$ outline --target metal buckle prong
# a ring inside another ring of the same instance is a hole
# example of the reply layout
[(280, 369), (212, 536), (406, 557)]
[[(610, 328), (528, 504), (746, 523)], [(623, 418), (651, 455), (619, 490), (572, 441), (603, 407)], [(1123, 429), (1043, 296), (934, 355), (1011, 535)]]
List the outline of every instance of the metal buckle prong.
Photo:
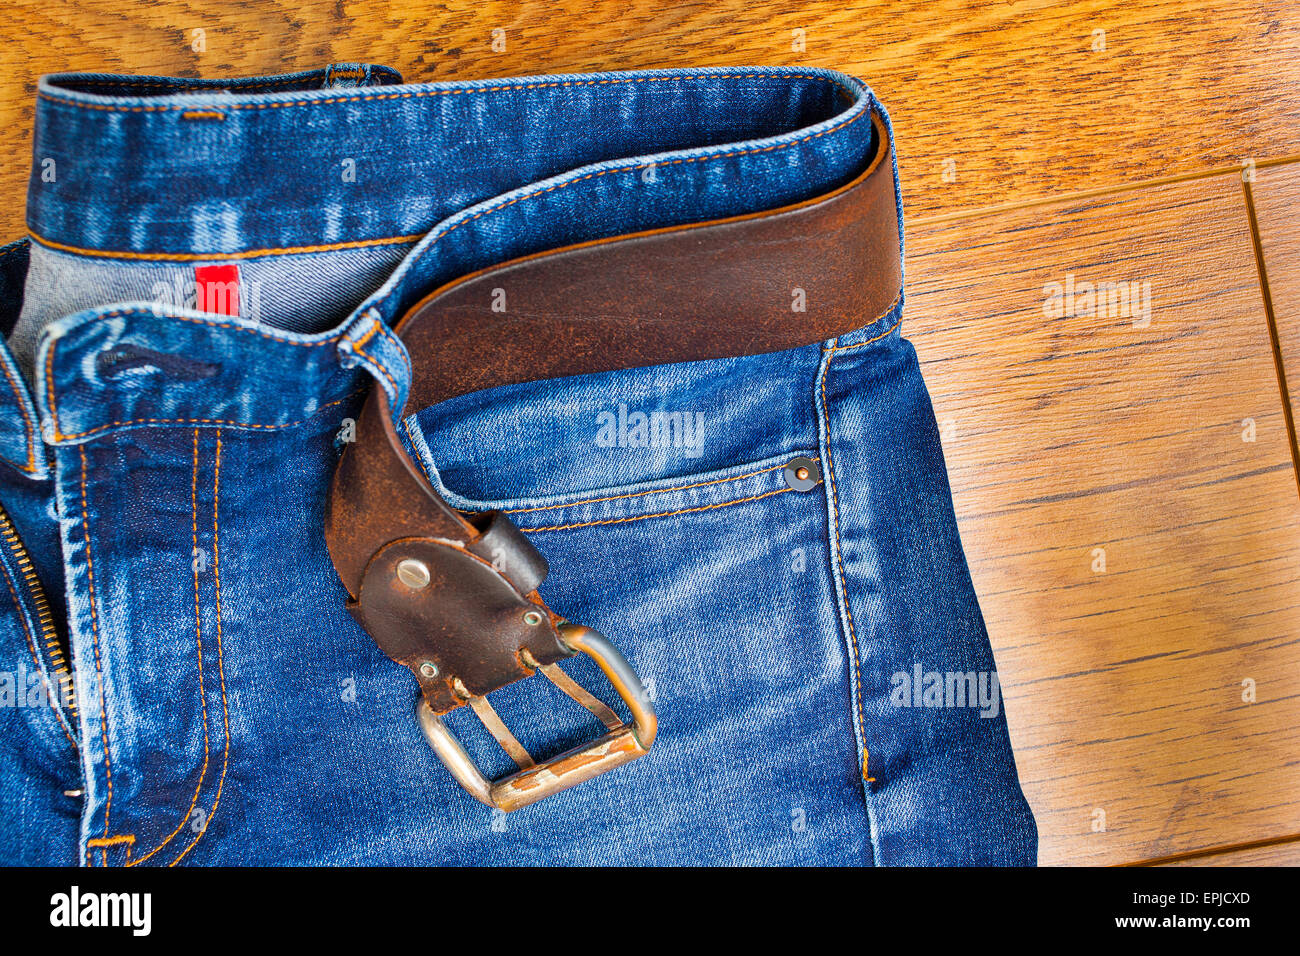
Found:
[(592, 657), (632, 713), (632, 725), (624, 724), (611, 709), (553, 664), (537, 668), (559, 688), (602, 720), (610, 731), (599, 739), (537, 765), (483, 696), (468, 701), (482, 722), (520, 767), (520, 771), (493, 782), (486, 779), (451, 732), (423, 698), (417, 708), (418, 719), (431, 747), (461, 786), (481, 802), (508, 813), (583, 782), (648, 753), (657, 732), (657, 718), (644, 686), (624, 657), (611, 642), (594, 629), (564, 622), (556, 630), (565, 646)]

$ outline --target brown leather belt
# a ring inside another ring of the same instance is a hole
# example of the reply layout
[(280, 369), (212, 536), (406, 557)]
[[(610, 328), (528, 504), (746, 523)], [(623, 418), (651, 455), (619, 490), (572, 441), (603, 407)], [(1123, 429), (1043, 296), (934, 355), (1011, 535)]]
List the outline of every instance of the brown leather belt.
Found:
[[(412, 382), (406, 406), (395, 416), (384, 389), (372, 388), (333, 480), (325, 521), (325, 537), (335, 568), (351, 597), (347, 608), (386, 654), (413, 671), (424, 695), (418, 716), (435, 750), (466, 789), (484, 802), (507, 811), (533, 802), (645, 754), (655, 735), (655, 715), (635, 675), (609, 642), (590, 629), (570, 624), (546, 606), (536, 591), (548, 571), (545, 560), (503, 513), (462, 516), (442, 499), (404, 448), (395, 429), (407, 414), (455, 396), (503, 385), (571, 375), (781, 351), (832, 339), (869, 324), (892, 309), (902, 284), (898, 224), (890, 142), (879, 117), (873, 117), (879, 146), (870, 166), (849, 184), (815, 199), (770, 211), (582, 243), (498, 264), (443, 285), (414, 306), (394, 328), (413, 360)], [(539, 670), (604, 721), (611, 731), (603, 739), (537, 766), (487, 704), (486, 694)], [(492, 784), (483, 778), (438, 718), (468, 702), (521, 768), (518, 773)], [(554, 665), (580, 651), (592, 655), (633, 713), (630, 727)], [(493, 288), (509, 289), (509, 315), (491, 310)], [(794, 288), (805, 290), (806, 311), (791, 311)]]

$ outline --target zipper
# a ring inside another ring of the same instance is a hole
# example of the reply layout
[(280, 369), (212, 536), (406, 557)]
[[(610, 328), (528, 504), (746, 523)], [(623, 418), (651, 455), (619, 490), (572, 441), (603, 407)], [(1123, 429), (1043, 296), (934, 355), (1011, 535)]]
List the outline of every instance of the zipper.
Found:
[(41, 634), (41, 640), (46, 650), (49, 666), (58, 685), (59, 700), (66, 705), (75, 725), (78, 718), (73, 676), (68, 664), (62, 643), (49, 608), (47, 599), (32, 562), (7, 512), (0, 505), (0, 535), (10, 550), (25, 579), (28, 595), (35, 610)]

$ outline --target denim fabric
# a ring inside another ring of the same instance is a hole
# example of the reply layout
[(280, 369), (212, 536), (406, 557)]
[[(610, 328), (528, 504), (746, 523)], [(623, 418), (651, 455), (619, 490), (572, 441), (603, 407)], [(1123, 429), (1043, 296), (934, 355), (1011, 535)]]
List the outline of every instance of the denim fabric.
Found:
[[(787, 352), (536, 382), (458, 397), (410, 416), (410, 450), (451, 503), (468, 511), (505, 509), (551, 562), (542, 597), (562, 615), (605, 632), (651, 688), (661, 727), (647, 757), (507, 817), (472, 800), (435, 758), (413, 718), (418, 686), (350, 618), (321, 534), (328, 483), (365, 390), (377, 384), (402, 405), (411, 361), (389, 328), (432, 287), (486, 265), (575, 242), (773, 208), (817, 196), (852, 180), (878, 149), (869, 117), (885, 112), (861, 81), (831, 71), (787, 68), (705, 69), (406, 85), (389, 69), (349, 63), (288, 77), (211, 81), (90, 75), (46, 77), (39, 87), (28, 217), (32, 240), (0, 249), (0, 371), (0, 500), (22, 546), (0, 547), (13, 598), (0, 603), (0, 671), (24, 674), (33, 704), (0, 707), (0, 861), (86, 864), (1033, 864), (1037, 832), (1017, 780), (990, 647), (958, 539), (935, 421), (912, 348), (901, 336), (902, 297), (851, 335)], [(538, 678), (494, 692), (491, 702), (533, 754), (546, 756), (599, 734), (600, 725)], [(242, 313), (232, 318), (196, 309), (194, 266), (238, 262)], [(503, 774), (512, 765), (465, 707), (447, 720), (485, 772)], [(808, 492), (790, 488), (782, 467), (796, 455), (818, 459), (825, 479)], [(577, 659), (565, 670), (612, 699), (595, 666)], [(66, 642), (76, 701), (59, 692)], [(656, 413), (675, 423), (670, 433), (639, 428)], [(31, 576), (43, 583), (50, 612), (42, 616)]]

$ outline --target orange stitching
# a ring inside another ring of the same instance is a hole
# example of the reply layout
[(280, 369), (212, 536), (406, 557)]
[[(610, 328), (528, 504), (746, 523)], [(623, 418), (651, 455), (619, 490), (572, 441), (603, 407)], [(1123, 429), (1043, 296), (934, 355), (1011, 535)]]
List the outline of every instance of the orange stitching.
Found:
[(217, 119), (224, 120), (227, 114), (214, 110), (189, 110), (181, 113), (181, 118), (185, 120), (206, 119)]
[(710, 510), (755, 501), (794, 490), (788, 486), (752, 496), (725, 502), (661, 513), (577, 523), (556, 526), (534, 527), (521, 527), (520, 530), (526, 532), (542, 532), (564, 530), (601, 525), (615, 524)]
[(760, 153), (789, 148), (842, 129), (870, 115), (870, 111), (865, 111), (841, 123), (815, 134), (811, 134), (794, 141), (743, 150), (725, 151), (699, 156), (678, 158), (673, 160), (630, 165), (601, 170), (555, 184), (549, 187), (521, 195), (462, 220), (436, 237), (424, 251), (428, 251), (435, 243), (457, 229), (471, 222), (517, 203), (556, 191), (584, 181), (616, 173), (705, 161), (722, 158)]
[[(398, 350), (399, 356), (404, 356), (405, 351), (399, 340), (387, 329), (382, 319), (375, 313), (374, 323), (368, 331), (359, 339), (351, 342), (351, 348), (358, 355), (369, 360), (376, 366), (376, 370), (383, 376), (392, 388), (395, 396), (400, 391), (394, 378), (378, 357), (365, 350), (362, 346), (378, 332), (384, 338), (393, 343)], [(408, 438), (411, 437), (409, 428), (403, 418), (403, 426), (407, 432)]]
[(58, 340), (54, 339), (50, 343), (47, 353), (46, 370), (47, 402), (51, 412), (52, 425), (56, 440), (59, 434), (58, 416), (55, 401), (53, 382), (53, 359)]
[[(399, 357), (403, 358), (405, 364), (409, 369), (410, 363), (405, 347), (397, 337), (389, 330), (384, 322), (380, 319), (376, 312), (376, 327), (383, 337), (393, 344), (397, 351)], [(371, 358), (378, 363), (378, 358)]]
[[(86, 437), (116, 427), (140, 424), (197, 425), (208, 425), (269, 430), (285, 429), (300, 425), (314, 418), (315, 414), (307, 418), (280, 424), (251, 423), (228, 420), (204, 419), (158, 419), (150, 418), (113, 422), (84, 432), (67, 435), (58, 434), (55, 440), (71, 440)], [(318, 412), (342, 403), (353, 396), (349, 396), (323, 405)]]
[(166, 319), (168, 321), (180, 321), (255, 334), (266, 339), (297, 347), (315, 348), (336, 343), (346, 336), (346, 329), (335, 333), (326, 338), (304, 341), (269, 332), (262, 328), (230, 322), (185, 315), (160, 315), (152, 309), (133, 308), (110, 311), (96, 317), (102, 319), (144, 314)]
[(28, 414), (22, 394), (6, 360), (0, 359), (0, 367), (3, 367), (4, 373), (18, 400), (18, 405), (24, 421), (24, 429), (27, 445), (27, 465), (22, 469), (32, 474), (36, 473), (35, 462), (35, 438), (34, 424)]
[[(420, 254), (426, 254), (441, 240), (463, 226), (520, 202), (535, 198), (588, 180), (615, 173), (634, 171), (652, 167), (659, 167), (711, 160), (725, 157), (753, 154), (788, 148), (842, 129), (872, 114), (868, 110), (816, 134), (810, 134), (792, 142), (728, 152), (724, 151), (703, 156), (685, 157), (665, 162), (638, 164), (597, 171), (519, 196), (483, 210), (476, 214), (462, 220), (435, 236), (430, 234), (429, 244)], [(353, 341), (352, 347), (375, 363), (397, 393), (397, 386), (378, 360), (361, 351), (359, 342)], [(388, 338), (392, 338), (383, 327), (382, 320), (377, 320), (380, 328)], [(368, 341), (369, 334), (363, 338)]]
[[(403, 359), (403, 364), (409, 372), (410, 362), (406, 354), (405, 348), (397, 337), (391, 333), (381, 319), (376, 315), (376, 323), (375, 328), (380, 332), (381, 336), (393, 344), (397, 351), (398, 356)], [(387, 380), (394, 391), (395, 395), (399, 390), (396, 382), (385, 366), (378, 357), (367, 353), (362, 353), (374, 363)], [(414, 446), (414, 440), (411, 436), (409, 427), (403, 418), (403, 425)]]
[[(363, 339), (368, 339), (373, 332), (377, 331), (398, 349), (398, 355), (404, 358), (404, 363), (409, 371), (410, 363), (405, 352), (405, 348), (397, 337), (391, 333), (376, 313), (375, 324)], [(358, 352), (375, 364), (379, 371), (389, 383), (396, 395), (398, 389), (397, 384), (384, 365), (374, 356), (367, 352)], [(407, 417), (401, 415), (400, 410), (401, 426), (412, 446), (416, 447), (416, 443)], [(420, 463), (421, 470), (428, 478), (428, 469)]]
[[(436, 243), (464, 225), (523, 201), (547, 194), (587, 180), (615, 173), (633, 171), (648, 168), (712, 160), (725, 157), (753, 154), (788, 148), (845, 128), (871, 114), (869, 109), (834, 126), (791, 142), (728, 152), (724, 151), (696, 157), (684, 157), (666, 162), (638, 164), (598, 171), (522, 195), (487, 209), (459, 222), (432, 238), (424, 253), (428, 252)], [(68, 436), (60, 436), (57, 412), (54, 401), (51, 369), (57, 340), (47, 350), (47, 380), (49, 403), (57, 441), (84, 437), (97, 431), (128, 424), (144, 423), (161, 424), (201, 423), (238, 425), (239, 423), (204, 420), (137, 420), (130, 422), (115, 422), (90, 431)], [(244, 326), (182, 316), (172, 318), (223, 328), (232, 328), (255, 333), (274, 341), (281, 341), (287, 344), (314, 347), (342, 340), (346, 335), (346, 331), (337, 333), (328, 339), (306, 342), (287, 339)], [(140, 254), (126, 253), (125, 257), (157, 258), (181, 260), (190, 258), (184, 255), (170, 256), (163, 254)], [(396, 393), (398, 389), (393, 379), (378, 361), (366, 353), (361, 353), (374, 362)], [(147, 313), (152, 314), (149, 310), (133, 309), (104, 314), (101, 318)], [(290, 427), (286, 426), (262, 426), (247, 424), (242, 427)], [(352, 342), (353, 349), (360, 352), (359, 343)], [(93, 250), (83, 250), (88, 255), (98, 254)], [(195, 254), (201, 257), (212, 258), (206, 254)], [(238, 254), (222, 258), (239, 258)], [(379, 327), (383, 327), (382, 320), (377, 320)]]
[(393, 376), (387, 371), (386, 367), (375, 358), (368, 353), (363, 352), (358, 353), (369, 359), (374, 364), (377, 371), (382, 375), (392, 388), (395, 396), (400, 392)]
[[(164, 78), (153, 80), (125, 76), (109, 78), (76, 78), (70, 81), (78, 85), (104, 85), (133, 87), (170, 87), (177, 92), (187, 91), (201, 93), (215, 88), (199, 78)], [(324, 69), (310, 72), (307, 76), (295, 76), (278, 79), (268, 79), (251, 84), (248, 88), (250, 92), (256, 93), (263, 89), (291, 86), (324, 78)]]
[[(79, 446), (81, 469), (81, 480), (80, 484), (82, 519), (85, 540), (94, 655), (101, 708), (101, 735), (107, 784), (107, 792), (104, 819), (104, 838), (108, 835), (112, 797), (112, 780), (107, 727), (106, 695), (100, 654), (92, 551), (89, 532), (86, 485), (87, 481), (87, 462), (85, 446)], [(107, 855), (105, 850), (104, 862), (107, 866)]]
[[(401, 423), (408, 440), (413, 447), (418, 447), (410, 428), (409, 419), (403, 418)], [(431, 479), (428, 468), (425, 467), (422, 461), (417, 462), (422, 473), (427, 479)], [(464, 514), (468, 512), (460, 512)], [(454, 509), (458, 511), (461, 509)]]
[[(790, 148), (843, 129), (873, 114), (868, 109), (836, 125), (789, 142), (740, 150), (725, 150), (700, 156), (680, 157), (674, 160), (627, 165), (594, 172), (516, 197), (462, 220), (432, 239), (425, 253), (438, 241), (464, 225), (520, 202), (553, 192), (587, 180), (617, 173), (706, 161), (729, 157), (756, 154)], [(192, 258), (233, 258), (272, 254), (267, 251), (253, 251), (240, 254), (217, 256), (210, 254), (179, 254), (175, 255), (113, 252), (112, 257), (158, 259), (180, 261), (187, 261)], [(64, 247), (90, 256), (105, 255), (96, 250), (80, 250), (75, 247)], [(368, 243), (392, 242), (397, 240), (364, 240)], [(290, 248), (279, 252), (293, 252)], [(43, 242), (33, 233), (33, 238)], [(239, 104), (232, 104), (231, 108), (236, 108)], [(300, 247), (300, 251), (312, 247)]]
[[(205, 684), (203, 680), (203, 657), (201, 636), (200, 583), (197, 562), (192, 561), (194, 584), (195, 633), (196, 638), (198, 669), (198, 682), (204, 734), (204, 757), (200, 774), (189, 807), (172, 832), (155, 848), (129, 865), (137, 865), (146, 861), (170, 843), (183, 827), (195, 808), (205, 778), (209, 760), (209, 739)], [(195, 428), (193, 436), (193, 460), (191, 498), (192, 512), (192, 546), (196, 555), (198, 549), (197, 526), (197, 482), (199, 466), (199, 429)]]
[(538, 507), (503, 510), (503, 514), (511, 514), (552, 510), (657, 494), (663, 494), (723, 483), (739, 481), (784, 468), (785, 463), (738, 476), (716, 479), (662, 489), (653, 489), (639, 492)]
[(134, 419), (109, 423), (83, 432), (66, 435), (58, 431), (57, 413), (51, 405), (51, 411), (55, 432), (55, 441), (73, 440), (97, 434), (115, 427), (140, 424), (197, 425), (209, 425), (268, 430), (276, 430), (295, 427), (311, 420), (325, 410), (351, 400), (359, 394), (361, 390), (357, 390), (341, 398), (325, 404), (309, 417), (295, 421), (279, 424), (252, 423), (226, 420), (204, 419)]
[(826, 429), (827, 475), (829, 479), (829, 491), (830, 519), (835, 536), (837, 561), (841, 586), (844, 595), (843, 605), (849, 626), (853, 658), (854, 672), (858, 686), (858, 723), (862, 741), (863, 756), (862, 763), (862, 776), (865, 782), (874, 782), (875, 778), (868, 776), (869, 750), (867, 743), (859, 652), (849, 601), (838, 520), (837, 493), (834, 475), (831, 447), (830, 419), (826, 396), (826, 380), (829, 374), (832, 359), (828, 356), (821, 377), (821, 398), (823, 421)]
[[(395, 398), (400, 391), (395, 380), (381, 361), (363, 348), (364, 344), (368, 341), (378, 332), (391, 341), (397, 341), (386, 329), (381, 318), (376, 314), (373, 319), (373, 323), (369, 330), (359, 339), (355, 340), (350, 343), (351, 350), (361, 357), (367, 359), (374, 364), (375, 368), (386, 380), (393, 390)], [(410, 436), (409, 427), (407, 429), (408, 438)]]
[[(47, 401), (51, 413), (56, 441), (84, 437), (97, 431), (121, 425), (140, 423), (195, 424), (227, 424), (251, 427), (280, 428), (302, 423), (296, 422), (285, 425), (258, 425), (234, 422), (221, 422), (198, 419), (169, 420), (165, 419), (143, 419), (115, 422), (97, 429), (71, 435), (64, 435), (59, 431), (58, 416), (53, 385), (53, 360), (59, 339), (52, 340), (47, 351), (46, 369)], [(183, 321), (206, 326), (248, 332), (270, 340), (290, 345), (313, 348), (336, 343), (344, 338), (346, 331), (341, 331), (325, 339), (312, 341), (305, 341), (290, 339), (258, 329), (232, 323), (179, 315), (165, 316), (168, 321)], [(97, 318), (104, 319), (144, 314), (157, 315), (152, 309), (124, 309), (105, 313)]]
[(368, 331), (360, 338), (353, 342), (353, 347), (358, 350), (362, 349), (367, 342), (378, 332), (382, 324), (379, 319), (374, 319), (374, 323)]
[(225, 746), (221, 773), (212, 809), (206, 816), (200, 831), (186, 848), (168, 865), (175, 866), (193, 848), (206, 832), (207, 828), (220, 805), (229, 758), (230, 748), (229, 706), (224, 675), (221, 591), (219, 564), (219, 500), (221, 449), (222, 445), (220, 430), (217, 430), (214, 475), (213, 536), (213, 563), (215, 582), (218, 661), (223, 707), (223, 720), (225, 735)]
[[(356, 348), (354, 343), (353, 350), (357, 354), (373, 363), (376, 371), (380, 373), (388, 383), (393, 390), (395, 397), (400, 391), (395, 380), (382, 363), (375, 357), (366, 351)], [(382, 328), (382, 324), (377, 322), (376, 328)]]
[[(0, 561), (0, 569), (3, 573), (18, 612), (19, 618), (28, 647), (46, 693), (52, 697), (54, 692), (46, 678), (39, 659), (33, 637), (13, 579), (4, 563)], [(55, 716), (59, 724), (74, 750), (79, 750), (78, 746), (57, 705), (52, 705)]]
[(418, 242), (425, 234), (418, 234), (334, 243), (252, 250), (224, 253), (144, 253), (128, 251), (91, 249), (60, 243), (44, 237), (29, 229), (29, 235), (37, 243), (56, 250), (93, 257), (150, 261), (193, 261), (246, 259), (284, 255), (338, 251)]
[[(561, 81), (525, 84), (506, 84), (490, 87), (411, 91), (403, 93), (372, 94), (277, 102), (247, 103), (232, 103), (226, 108), (257, 110), (326, 104), (499, 92), (562, 87), (573, 87), (655, 82), (755, 79), (782, 80), (803, 79), (832, 84), (852, 100), (855, 94), (840, 81), (830, 77), (807, 74), (789, 74), (752, 73), (748, 74), (719, 74), (700, 76), (659, 76), (577, 81)], [(80, 108), (111, 112), (165, 112), (185, 109), (177, 105), (147, 106), (122, 106), (90, 103), (58, 97), (42, 90), (37, 96), (50, 102)]]
[(111, 846), (122, 845), (132, 846), (135, 842), (136, 837), (132, 834), (124, 834), (110, 837), (90, 838), (87, 842), (87, 847), (100, 848)]
[[(902, 320), (900, 315), (900, 319), (886, 331), (866, 341), (845, 346), (832, 346), (824, 350), (832, 353), (860, 348), (871, 344), (887, 336), (900, 326)], [(884, 313), (871, 323), (872, 324), (879, 321), (889, 314), (893, 309), (897, 303), (901, 294), (901, 289), (898, 297), (897, 295), (894, 301)]]

